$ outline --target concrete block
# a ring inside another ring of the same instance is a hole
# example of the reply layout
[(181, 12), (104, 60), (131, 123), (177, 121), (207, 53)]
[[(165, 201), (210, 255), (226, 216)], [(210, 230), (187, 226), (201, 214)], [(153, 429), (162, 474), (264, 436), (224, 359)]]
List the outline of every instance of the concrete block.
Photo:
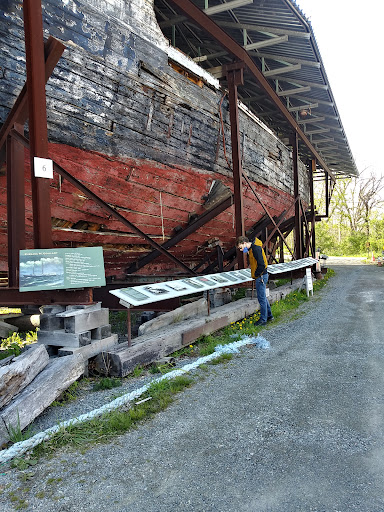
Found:
[(84, 359), (88, 359), (97, 355), (104, 351), (112, 349), (116, 346), (118, 346), (118, 335), (113, 333), (110, 337), (99, 340), (92, 341), (92, 343), (86, 346), (82, 347), (68, 347), (66, 346), (58, 349), (58, 356), (64, 356), (72, 354), (81, 354)]
[(78, 333), (67, 333), (61, 329), (56, 331), (38, 331), (38, 341), (47, 345), (57, 346), (61, 347), (65, 346), (76, 347), (81, 347), (87, 345), (91, 343), (91, 331), (85, 331)]
[(66, 332), (71, 333), (79, 333), (84, 331), (91, 330), (109, 323), (109, 308), (102, 308), (97, 310), (91, 311), (84, 310), (81, 314), (77, 314), (74, 316), (68, 317), (64, 317), (64, 327)]
[(81, 315), (86, 312), (90, 312), (100, 310), (101, 308), (101, 302), (98, 302), (98, 303), (90, 305), (71, 305), (67, 306), (66, 310), (62, 312), (58, 313), (58, 316), (65, 318), (74, 316)]
[(112, 333), (111, 330), (111, 325), (109, 324), (105, 324), (107, 325), (101, 326), (91, 330), (91, 335), (92, 341), (95, 340), (99, 340), (110, 337)]
[(46, 331), (50, 331), (64, 329), (64, 319), (59, 317), (57, 317), (55, 313), (51, 314), (48, 314), (44, 313), (40, 315), (40, 329)]
[(43, 305), (45, 306), (41, 306), (40, 309), (41, 314), (57, 314), (65, 311), (65, 306), (57, 305)]

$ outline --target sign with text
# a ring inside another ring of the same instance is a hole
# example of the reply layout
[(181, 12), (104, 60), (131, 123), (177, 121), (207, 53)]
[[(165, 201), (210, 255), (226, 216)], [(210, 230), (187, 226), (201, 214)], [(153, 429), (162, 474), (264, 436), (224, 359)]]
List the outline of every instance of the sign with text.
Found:
[(47, 178), (52, 179), (53, 177), (53, 162), (51, 159), (47, 159), (38, 157), (34, 157), (34, 173), (35, 177)]
[(106, 286), (103, 255), (103, 251), (102, 247), (82, 247), (80, 248), (56, 249), (42, 249), (20, 250), (20, 259), (19, 286), (20, 292), (27, 291), (32, 291), (62, 289), (93, 287)]
[(306, 271), (305, 281), (306, 287), (307, 296), (309, 296), (310, 291), (313, 296), (313, 286), (312, 273), (310, 268), (307, 268)]

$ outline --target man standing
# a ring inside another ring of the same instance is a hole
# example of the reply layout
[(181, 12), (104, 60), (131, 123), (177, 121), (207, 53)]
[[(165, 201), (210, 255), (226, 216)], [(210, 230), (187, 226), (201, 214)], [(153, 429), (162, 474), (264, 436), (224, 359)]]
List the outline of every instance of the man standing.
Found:
[(262, 242), (257, 237), (252, 243), (246, 236), (242, 236), (237, 239), (237, 248), (244, 253), (248, 253), (252, 276), (256, 281), (256, 288), (257, 296), (260, 307), (260, 318), (254, 325), (266, 325), (267, 321), (272, 320), (273, 318), (269, 302), (266, 296), (266, 285), (268, 281), (268, 276), (267, 267), (268, 265), (266, 256), (262, 246)]

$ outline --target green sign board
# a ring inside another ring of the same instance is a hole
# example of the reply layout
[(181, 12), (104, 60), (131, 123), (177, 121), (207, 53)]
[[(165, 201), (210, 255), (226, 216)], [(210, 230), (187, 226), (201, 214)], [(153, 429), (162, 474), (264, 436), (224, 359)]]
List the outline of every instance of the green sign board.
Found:
[(80, 248), (56, 249), (44, 249), (20, 250), (20, 257), (19, 287), (20, 291), (31, 291), (95, 287), (106, 286), (103, 255), (103, 251), (102, 247), (82, 247)]

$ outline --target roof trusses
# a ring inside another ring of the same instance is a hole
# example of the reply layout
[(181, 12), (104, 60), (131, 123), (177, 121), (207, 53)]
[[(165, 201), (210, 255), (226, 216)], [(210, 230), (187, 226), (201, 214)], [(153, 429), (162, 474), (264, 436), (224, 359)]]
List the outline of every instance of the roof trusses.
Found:
[[(276, 98), (270, 96), (252, 73), (245, 73), (243, 86), (239, 88), (239, 97), (249, 108), (284, 139), (292, 132), (292, 123), (287, 119), (285, 111), (294, 119), (303, 135), (299, 148), (302, 158), (317, 156), (321, 167), (325, 167), (335, 175), (358, 175), (357, 170), (331, 90), (311, 26), (293, 0), (189, 0), (203, 12), (240, 47), (269, 84), (282, 104), (283, 108), (276, 104)], [(154, 0), (160, 26), (173, 45), (178, 47), (215, 76), (221, 76), (221, 67), (233, 62), (234, 55), (223, 42), (214, 37), (199, 24), (187, 17), (169, 0)]]

